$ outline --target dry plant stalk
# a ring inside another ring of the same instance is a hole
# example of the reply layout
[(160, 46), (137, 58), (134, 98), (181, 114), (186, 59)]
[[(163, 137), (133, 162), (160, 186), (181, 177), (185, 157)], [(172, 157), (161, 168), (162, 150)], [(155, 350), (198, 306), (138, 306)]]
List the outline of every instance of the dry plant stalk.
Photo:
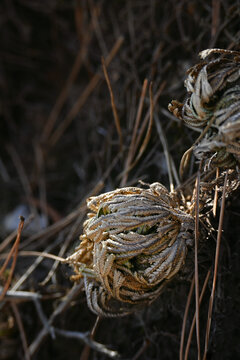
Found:
[(137, 309), (142, 305), (150, 303), (158, 297), (165, 284), (176, 275), (183, 265), (187, 254), (187, 246), (192, 243), (192, 235), (194, 228), (194, 219), (186, 210), (185, 205), (180, 203), (176, 194), (168, 192), (166, 188), (159, 183), (153, 183), (146, 189), (135, 187), (127, 187), (99, 195), (88, 199), (88, 208), (92, 211), (88, 214), (88, 218), (84, 224), (84, 233), (80, 236), (81, 241), (79, 246), (67, 260), (73, 263), (76, 274), (75, 280), (84, 277), (87, 300), (90, 309), (95, 313), (101, 316), (119, 316), (127, 314)]
[(240, 146), (239, 142), (240, 132), (240, 52), (220, 49), (209, 49), (201, 52), (200, 56), (203, 60), (188, 70), (188, 76), (184, 83), (190, 95), (183, 104), (175, 100), (169, 105), (169, 109), (174, 115), (183, 120), (186, 124), (192, 128), (203, 129), (202, 133), (193, 146), (193, 150), (195, 157), (199, 160), (204, 162), (205, 167), (233, 168), (239, 165), (240, 157)]
[(6, 259), (0, 270), (0, 278), (1, 278), (9, 263), (12, 256), (13, 259), (10, 270), (9, 274), (4, 285), (3, 290), (0, 296), (0, 301), (2, 301), (11, 283), (15, 268), (18, 254), (18, 250), (21, 237), (21, 233), (24, 225), (24, 221), (25, 221), (24, 217), (20, 216), (20, 220), (17, 232), (17, 236), (15, 242), (12, 247), (9, 253), (8, 254)]

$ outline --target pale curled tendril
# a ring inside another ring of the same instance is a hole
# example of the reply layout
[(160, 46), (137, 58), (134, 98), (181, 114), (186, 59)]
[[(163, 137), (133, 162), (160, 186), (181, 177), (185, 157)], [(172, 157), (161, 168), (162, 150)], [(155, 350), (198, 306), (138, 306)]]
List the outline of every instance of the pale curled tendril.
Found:
[(75, 251), (67, 260), (75, 263), (74, 268), (78, 277), (84, 277), (86, 295), (89, 308), (95, 313), (102, 316), (115, 316), (124, 315), (135, 310), (141, 305), (148, 304), (157, 298), (166, 282), (173, 278), (184, 264), (187, 252), (187, 246), (192, 240), (192, 232), (194, 228), (194, 219), (186, 211), (175, 195), (169, 192), (165, 187), (158, 183), (154, 183), (146, 189), (131, 187), (119, 189), (90, 198), (87, 204), (90, 211), (84, 225), (84, 230), (80, 244)]
[(185, 102), (181, 103), (175, 100), (169, 105), (169, 110), (176, 116), (181, 119), (190, 127), (204, 130), (210, 123), (211, 125), (204, 137), (200, 137), (193, 146), (193, 152), (197, 159), (204, 161), (205, 165), (210, 166), (224, 168), (233, 168), (239, 165), (240, 159), (240, 52), (220, 49), (207, 49), (199, 54), (203, 60), (188, 70), (188, 76), (185, 83), (189, 95)]

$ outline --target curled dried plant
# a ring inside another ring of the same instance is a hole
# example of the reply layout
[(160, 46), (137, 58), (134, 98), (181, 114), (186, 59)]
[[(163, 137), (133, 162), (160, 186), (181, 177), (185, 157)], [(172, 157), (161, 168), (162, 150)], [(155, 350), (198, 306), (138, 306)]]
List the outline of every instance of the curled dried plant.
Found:
[(190, 95), (183, 104), (175, 100), (169, 105), (169, 110), (176, 116), (181, 119), (189, 126), (193, 128), (202, 129), (202, 133), (192, 148), (195, 155), (199, 160), (203, 160), (207, 166), (226, 168), (232, 168), (239, 164), (240, 160), (240, 52), (220, 49), (210, 49), (201, 52), (200, 56), (203, 60), (188, 70), (188, 76), (184, 83)]
[(150, 303), (157, 298), (166, 282), (173, 278), (184, 264), (188, 245), (192, 240), (192, 232), (194, 228), (194, 219), (179, 202), (176, 194), (169, 193), (165, 187), (158, 183), (154, 183), (146, 189), (131, 187), (119, 189), (88, 199), (88, 208), (92, 211), (88, 214), (88, 218), (84, 224), (84, 233), (80, 236), (81, 242), (77, 249), (67, 260), (73, 262), (77, 278), (84, 277), (87, 300), (90, 309), (95, 313), (102, 316), (113, 316), (124, 315), (135, 310), (141, 305)]

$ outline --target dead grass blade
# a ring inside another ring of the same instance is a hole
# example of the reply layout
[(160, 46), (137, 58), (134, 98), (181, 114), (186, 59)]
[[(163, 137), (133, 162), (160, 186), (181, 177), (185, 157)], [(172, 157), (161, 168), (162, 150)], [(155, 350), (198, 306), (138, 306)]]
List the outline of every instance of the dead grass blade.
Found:
[[(190, 329), (188, 338), (185, 351), (184, 360), (188, 360), (188, 356), (191, 343), (192, 338), (195, 325), (196, 321), (196, 310), (192, 321), (191, 327)], [(206, 276), (202, 290), (200, 296), (199, 300), (199, 304), (200, 306), (205, 292), (210, 275), (211, 271), (209, 270)]]
[(220, 248), (222, 232), (223, 223), (225, 206), (225, 200), (227, 181), (228, 175), (228, 171), (226, 171), (224, 182), (222, 197), (220, 213), (218, 229), (217, 241), (216, 248), (215, 258), (214, 271), (212, 287), (211, 293), (209, 301), (209, 305), (207, 323), (206, 330), (205, 343), (203, 360), (206, 360), (207, 356), (208, 347), (210, 332), (212, 316), (213, 304), (217, 279), (218, 265)]
[(219, 27), (220, 13), (220, 1), (218, 0), (212, 0), (212, 17), (211, 34), (211, 47), (214, 47), (214, 41), (217, 31)]
[(139, 161), (147, 146), (148, 142), (149, 142), (153, 124), (153, 112), (154, 106), (152, 88), (152, 83), (151, 81), (149, 88), (150, 107), (149, 119), (147, 131), (145, 137), (141, 146), (138, 153), (136, 158), (132, 165), (134, 167), (138, 161)]
[(12, 247), (12, 248), (8, 254), (6, 259), (0, 271), (0, 276), (1, 278), (12, 256), (13, 258), (13, 259), (9, 274), (0, 297), (0, 301), (2, 301), (10, 285), (13, 275), (16, 264), (18, 254), (18, 250), (21, 237), (21, 233), (23, 228), (24, 222), (24, 218), (20, 216), (20, 220), (18, 228), (16, 240)]
[(195, 261), (195, 293), (196, 313), (196, 334), (197, 342), (198, 360), (200, 360), (201, 356), (200, 351), (200, 333), (199, 312), (199, 286), (198, 265), (198, 252), (199, 232), (199, 200), (200, 180), (200, 173), (198, 170), (195, 186), (195, 192), (196, 196), (195, 203)]
[(104, 74), (108, 87), (110, 95), (111, 100), (111, 104), (115, 122), (115, 125), (118, 133), (119, 139), (120, 148), (120, 152), (122, 151), (122, 147), (123, 143), (121, 127), (119, 118), (115, 102), (113, 93), (112, 88), (108, 74), (107, 69), (104, 58), (102, 56), (102, 65)]
[(186, 305), (184, 314), (182, 327), (181, 336), (180, 346), (179, 355), (179, 360), (183, 360), (183, 354), (184, 342), (186, 326), (186, 323), (189, 310), (192, 296), (195, 282), (195, 277), (193, 277), (191, 284), (190, 290), (189, 291)]
[[(166, 81), (164, 81), (159, 88), (153, 99), (152, 104), (150, 107), (150, 108), (144, 118), (136, 140), (134, 150), (134, 154), (135, 154), (139, 146), (144, 133), (146, 127), (149, 122), (150, 114), (153, 109), (155, 106), (166, 85)], [(152, 109), (151, 111), (151, 107), (152, 105)]]

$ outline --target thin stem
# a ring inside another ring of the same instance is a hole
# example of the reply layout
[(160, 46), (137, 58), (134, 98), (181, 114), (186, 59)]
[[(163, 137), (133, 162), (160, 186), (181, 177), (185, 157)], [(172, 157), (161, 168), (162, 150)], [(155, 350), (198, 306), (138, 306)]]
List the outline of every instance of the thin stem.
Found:
[(198, 171), (197, 175), (195, 188), (196, 190), (195, 211), (195, 293), (196, 313), (196, 332), (197, 342), (198, 356), (198, 360), (200, 360), (201, 356), (200, 351), (200, 334), (199, 313), (199, 287), (198, 266), (198, 250), (199, 230), (199, 198), (200, 178), (200, 172)]
[(122, 146), (123, 144), (121, 127), (119, 117), (118, 115), (116, 106), (113, 93), (112, 88), (107, 70), (107, 69), (104, 58), (102, 56), (102, 65), (104, 74), (108, 87), (110, 95), (111, 100), (111, 104), (115, 122), (115, 125), (118, 133), (120, 146), (120, 153), (122, 150)]
[(203, 360), (206, 360), (208, 348), (209, 339), (211, 324), (212, 316), (213, 304), (215, 292), (217, 276), (218, 266), (220, 247), (222, 231), (224, 215), (225, 203), (226, 186), (227, 184), (228, 171), (226, 171), (222, 196), (220, 215), (218, 229), (218, 231), (216, 249), (215, 257), (214, 272), (212, 287), (209, 303), (208, 316), (206, 331), (205, 344)]
[(2, 292), (0, 297), (0, 301), (2, 301), (10, 285), (13, 275), (16, 264), (18, 254), (18, 250), (21, 237), (21, 233), (23, 228), (24, 223), (24, 219), (21, 215), (18, 228), (16, 240), (6, 259), (0, 271), (0, 275), (1, 277), (8, 264), (10, 260), (11, 256), (13, 256), (13, 259), (9, 275), (5, 284)]
[[(188, 359), (188, 355), (191, 343), (193, 333), (195, 324), (196, 322), (196, 310), (193, 318), (192, 323), (189, 334), (185, 351), (184, 360), (186, 360)], [(201, 304), (207, 285), (210, 275), (211, 271), (209, 270), (206, 276), (203, 287), (201, 292), (199, 301), (199, 305), (201, 305)]]
[(191, 285), (189, 292), (185, 309), (183, 321), (181, 335), (180, 347), (179, 356), (179, 360), (183, 360), (183, 354), (184, 340), (186, 327), (186, 323), (189, 310), (190, 305), (193, 292), (195, 282), (195, 278), (193, 277)]

